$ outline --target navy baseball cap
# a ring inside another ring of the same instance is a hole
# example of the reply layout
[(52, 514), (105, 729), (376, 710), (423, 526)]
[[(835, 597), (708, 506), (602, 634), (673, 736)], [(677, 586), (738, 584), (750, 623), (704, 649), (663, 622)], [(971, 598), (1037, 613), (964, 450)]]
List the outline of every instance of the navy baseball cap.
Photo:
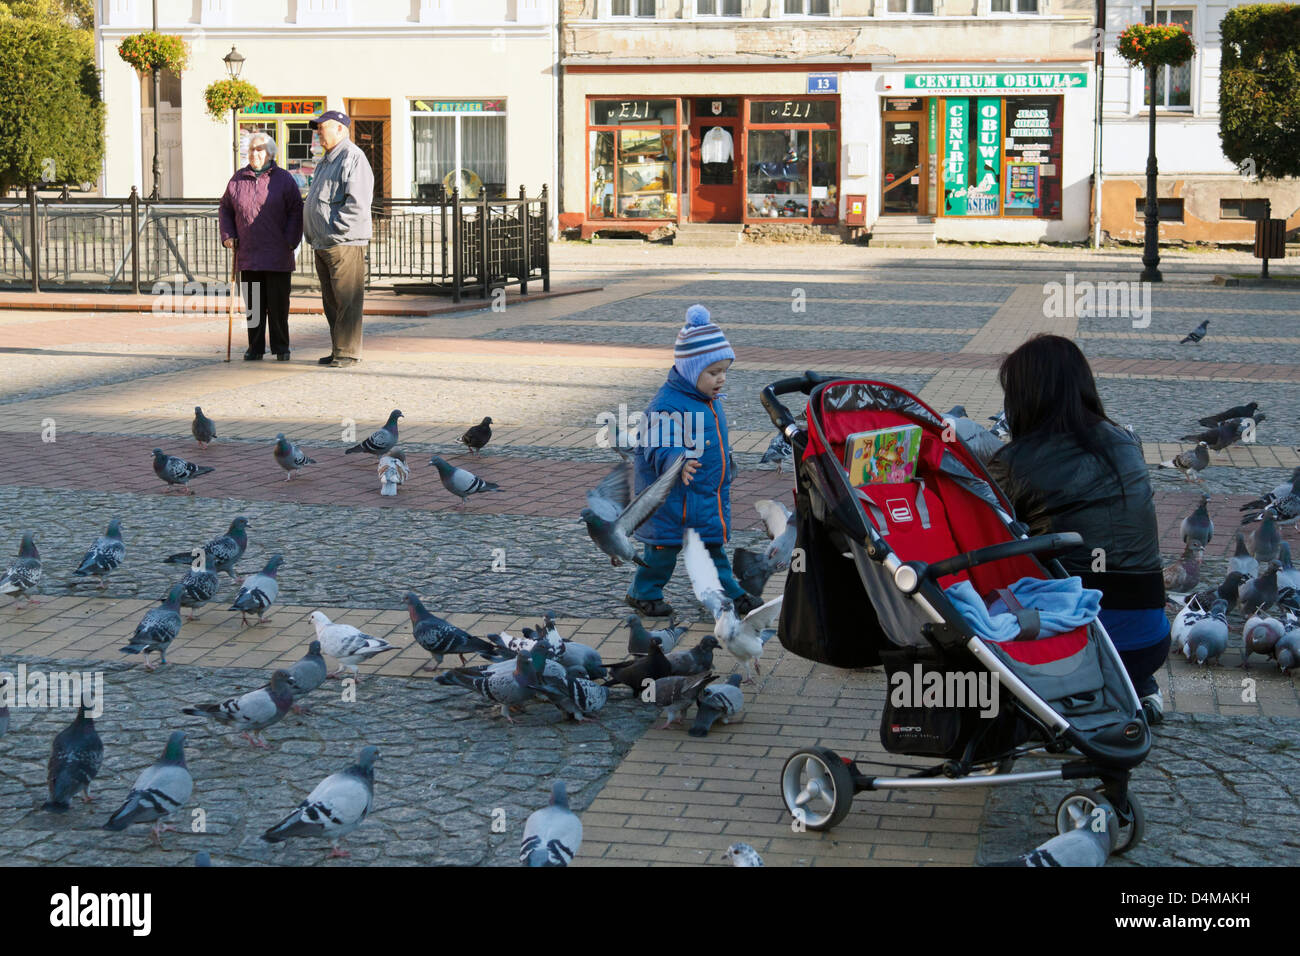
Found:
[(318, 129), (321, 122), (332, 120), (336, 121), (349, 128), (351, 124), (350, 118), (343, 112), (335, 110), (330, 110), (324, 112), (317, 117), (309, 121), (309, 128)]

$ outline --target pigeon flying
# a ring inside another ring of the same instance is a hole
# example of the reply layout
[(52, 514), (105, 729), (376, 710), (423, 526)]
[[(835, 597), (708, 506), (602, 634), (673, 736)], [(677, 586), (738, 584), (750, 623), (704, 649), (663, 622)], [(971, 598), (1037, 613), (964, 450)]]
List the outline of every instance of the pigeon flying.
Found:
[(677, 457), (656, 480), (647, 486), (634, 500), (630, 500), (631, 463), (624, 460), (614, 467), (596, 488), (587, 492), (587, 507), (580, 512), (590, 537), (611, 560), (612, 565), (617, 566), (626, 561), (646, 565), (631, 536), (664, 502), (679, 478), (687, 459), (684, 454)]

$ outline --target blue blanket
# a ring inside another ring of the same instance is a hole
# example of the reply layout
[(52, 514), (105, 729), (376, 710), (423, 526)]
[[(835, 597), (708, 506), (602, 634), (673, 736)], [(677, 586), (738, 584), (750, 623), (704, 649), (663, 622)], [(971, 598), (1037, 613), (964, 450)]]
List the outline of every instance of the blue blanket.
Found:
[[(1043, 579), (1026, 577), (1012, 584), (1009, 589), (1024, 608), (1037, 610), (1040, 618), (1040, 636), (1045, 637), (1067, 632), (1096, 619), (1100, 609), (1101, 591), (1083, 588), (1081, 578)], [(968, 581), (960, 581), (944, 591), (980, 638), (1001, 643), (1015, 639), (1020, 633), (1019, 623), (1000, 598), (988, 608)]]

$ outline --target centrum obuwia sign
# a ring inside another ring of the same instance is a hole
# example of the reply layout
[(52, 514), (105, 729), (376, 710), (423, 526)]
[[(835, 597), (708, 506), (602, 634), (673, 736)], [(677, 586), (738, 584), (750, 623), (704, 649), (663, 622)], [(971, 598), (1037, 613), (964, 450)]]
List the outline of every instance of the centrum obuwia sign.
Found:
[(967, 72), (963, 73), (928, 73), (904, 74), (904, 90), (943, 94), (982, 93), (1059, 92), (1087, 86), (1087, 74), (1082, 72)]

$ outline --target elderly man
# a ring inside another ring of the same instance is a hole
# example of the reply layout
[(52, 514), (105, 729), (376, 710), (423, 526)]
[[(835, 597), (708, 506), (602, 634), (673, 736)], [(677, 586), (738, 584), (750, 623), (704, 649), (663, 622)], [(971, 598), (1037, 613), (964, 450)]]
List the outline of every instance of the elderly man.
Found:
[(365, 276), (364, 248), (371, 238), (371, 204), (374, 187), (373, 173), (364, 153), (349, 139), (350, 119), (345, 113), (330, 110), (309, 122), (316, 129), (325, 152), (316, 168), (304, 207), (304, 235), (313, 248), (316, 268), (321, 281), (323, 304), (332, 339), (331, 354), (318, 360), (321, 365), (343, 367), (354, 365), (361, 359), (363, 300)]

